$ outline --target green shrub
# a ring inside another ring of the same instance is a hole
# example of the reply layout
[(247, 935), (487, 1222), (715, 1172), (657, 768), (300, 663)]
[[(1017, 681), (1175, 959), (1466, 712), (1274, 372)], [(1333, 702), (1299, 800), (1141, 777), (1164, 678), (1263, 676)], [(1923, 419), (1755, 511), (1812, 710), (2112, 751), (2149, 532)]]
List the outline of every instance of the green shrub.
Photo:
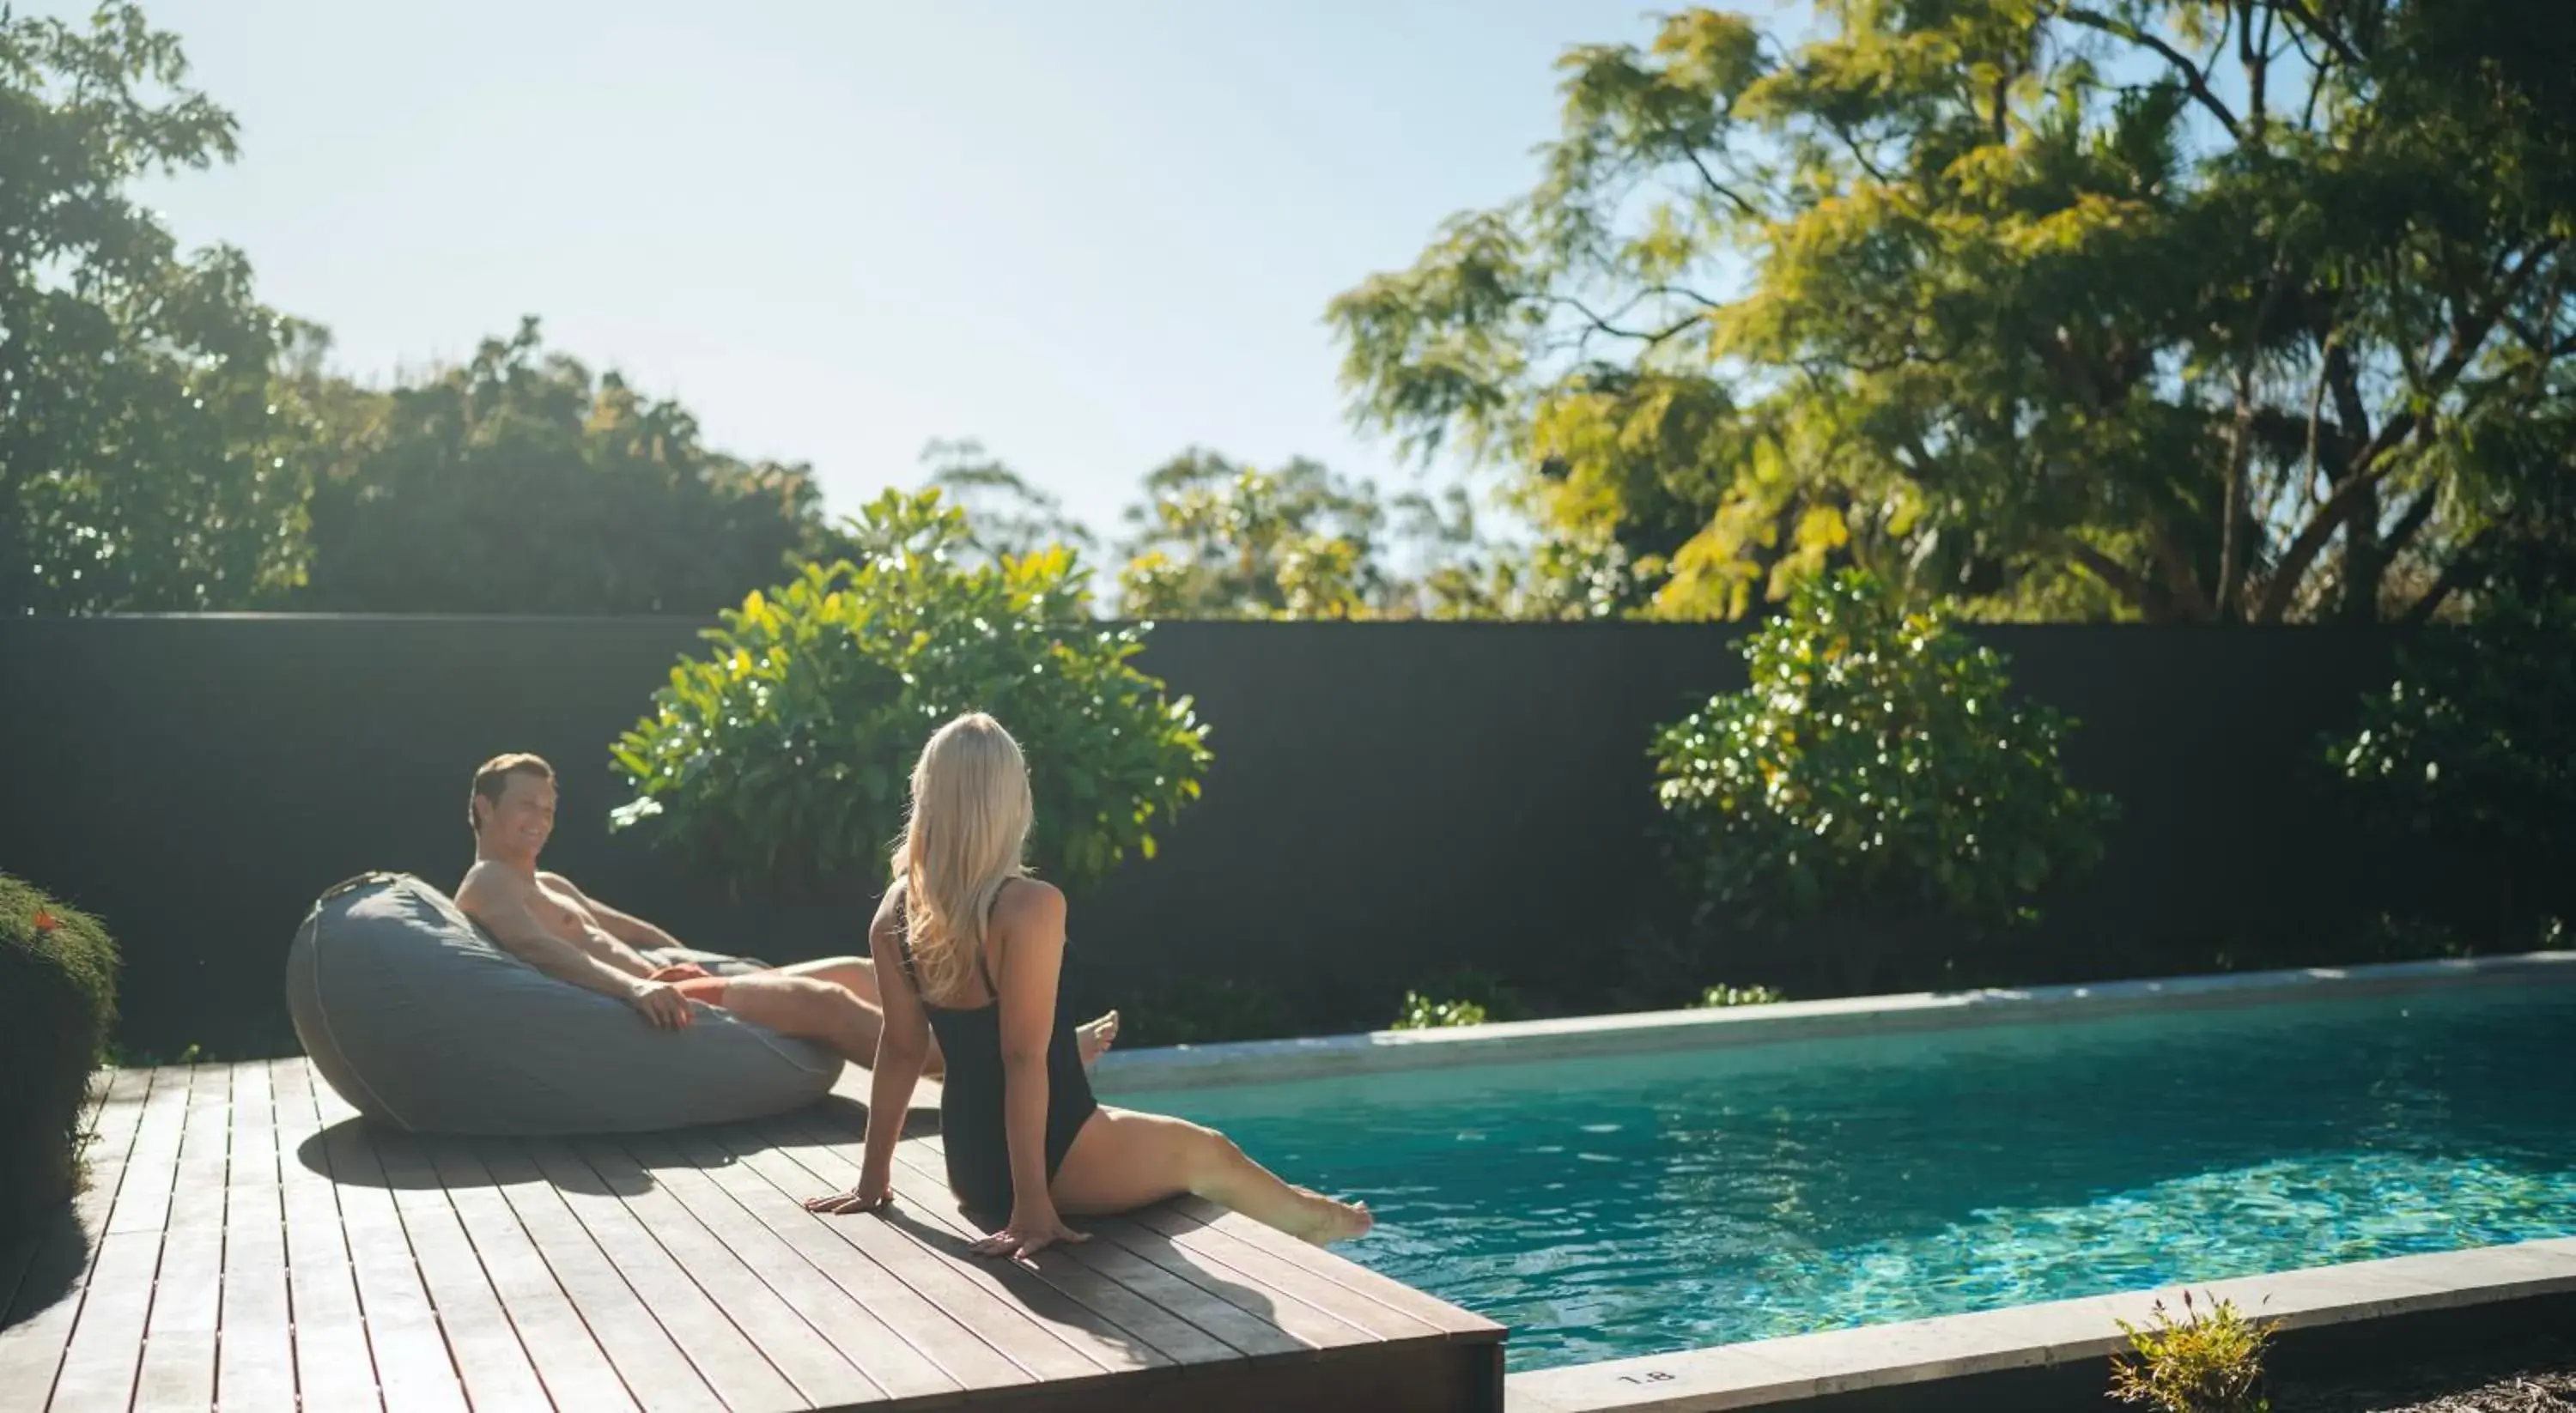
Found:
[(1032, 858), (1048, 875), (1075, 886), (1097, 879), (1132, 850), (1152, 858), (1158, 829), (1198, 796), (1210, 754), (1188, 698), (1166, 700), (1162, 683), (1130, 666), (1148, 630), (1103, 628), (1091, 616), (1083, 569), (1064, 546), (993, 562), (971, 552), (965, 517), (936, 495), (887, 492), (850, 527), (859, 558), (809, 566), (772, 593), (755, 592), (705, 635), (708, 651), (677, 665), (648, 715), (613, 746), (613, 761), (638, 794), (612, 814), (613, 831), (652, 820), (657, 843), (683, 849), (735, 889), (881, 876), (900, 827), (909, 772), (929, 734), (957, 713), (982, 709), (1001, 719), (1027, 752), (1038, 806)]
[(2439, 936), (2464, 929), (2471, 944), (2546, 945), (2563, 932), (2572, 905), (2564, 862), (2576, 852), (2576, 592), (2556, 586), (2524, 592), (2499, 585), (2461, 630), (2435, 633), (2399, 647), (2397, 681), (2363, 699), (2359, 731), (2329, 740), (2328, 763), (2350, 784), (2366, 822), (2385, 841), (2414, 856), (2436, 849), (2458, 900), (2439, 917), (2407, 916), (2388, 920), (2390, 930)]
[(1741, 987), (1719, 984), (1705, 989), (1696, 1008), (1719, 1008), (1773, 1004), (1787, 999), (1781, 991), (1758, 985)]
[(1418, 991), (1408, 991), (1400, 1004), (1397, 1016), (1391, 1021), (1388, 1028), (1394, 1030), (1407, 1030), (1480, 1025), (1488, 1022), (1488, 1013), (1483, 1005), (1470, 1000), (1454, 999), (1436, 1001)]
[(1459, 967), (1420, 989), (1407, 991), (1390, 1029), (1415, 1029), (1515, 1021), (1530, 1018), (1530, 1008), (1518, 992), (1498, 977), (1477, 967)]
[(73, 1193), (79, 1167), (79, 1129), (91, 1075), (103, 1060), (114, 1019), (118, 953), (104, 928), (85, 914), (63, 907), (23, 882), (0, 874), (0, 1077), (0, 1219), (0, 1248)]
[(1121, 1002), (1120, 1045), (1124, 1048), (1216, 1043), (1284, 1037), (1304, 1030), (1288, 1007), (1274, 991), (1229, 980), (1207, 981), (1179, 979), (1148, 986), (1129, 1003)]
[(1775, 929), (1828, 916), (1910, 925), (1941, 918), (1972, 934), (2032, 921), (2041, 892), (2096, 863), (2113, 802), (2069, 786), (2059, 766), (2059, 745), (2071, 724), (2046, 706), (2011, 698), (2004, 658), (1955, 634), (1935, 612), (1909, 607), (1867, 573), (1849, 571), (1801, 587), (1786, 611), (1744, 641), (1749, 685), (1658, 731), (1652, 752), (1674, 860), (1710, 916), (1738, 928)]
[(2154, 1325), (2142, 1330), (2123, 1320), (2116, 1322), (2131, 1343), (2131, 1354), (2113, 1357), (2111, 1396), (2126, 1403), (2151, 1404), (2164, 1413), (2266, 1413), (2270, 1406), (2264, 1391), (2263, 1356), (2276, 1327), (2243, 1317), (2228, 1300), (2216, 1300), (2205, 1315), (2195, 1308), (2187, 1290), (2183, 1297), (2186, 1318), (2177, 1324), (2160, 1300), (2152, 1307)]

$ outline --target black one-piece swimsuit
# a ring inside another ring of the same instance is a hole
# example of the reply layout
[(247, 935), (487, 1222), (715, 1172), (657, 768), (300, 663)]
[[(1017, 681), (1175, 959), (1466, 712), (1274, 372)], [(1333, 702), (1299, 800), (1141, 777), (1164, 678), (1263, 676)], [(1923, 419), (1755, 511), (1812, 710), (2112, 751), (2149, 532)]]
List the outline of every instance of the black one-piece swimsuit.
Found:
[[(945, 1057), (941, 1111), (942, 1137), (951, 1189), (969, 1213), (1006, 1218), (1012, 1209), (1013, 1185), (1006, 1132), (999, 990), (980, 950), (977, 966), (991, 1000), (981, 1007), (960, 1010), (921, 1002)], [(1045, 1167), (1050, 1182), (1081, 1128), (1098, 1107), (1079, 1056), (1076, 1032), (1065, 997), (1060, 992), (1046, 1055), (1049, 1095), (1045, 1137)], [(897, 926), (900, 965), (919, 997), (921, 986), (909, 944), (908, 898)]]

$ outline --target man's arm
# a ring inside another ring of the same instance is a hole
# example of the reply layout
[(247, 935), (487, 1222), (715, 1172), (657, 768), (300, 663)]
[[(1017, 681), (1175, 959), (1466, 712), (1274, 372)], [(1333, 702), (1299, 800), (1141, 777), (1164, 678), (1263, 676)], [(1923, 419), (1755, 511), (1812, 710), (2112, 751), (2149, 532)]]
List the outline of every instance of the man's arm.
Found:
[(590, 951), (555, 936), (531, 911), (526, 891), (495, 882), (471, 879), (456, 897), (461, 910), (484, 928), (502, 948), (550, 977), (623, 1000), (659, 1028), (674, 1029), (686, 1026), (690, 1018), (688, 1001), (668, 985), (620, 970)]
[(591, 897), (562, 875), (553, 873), (540, 873), (541, 880), (570, 894), (585, 904), (599, 921), (601, 928), (613, 939), (629, 948), (684, 949), (684, 944), (656, 925), (616, 909)]

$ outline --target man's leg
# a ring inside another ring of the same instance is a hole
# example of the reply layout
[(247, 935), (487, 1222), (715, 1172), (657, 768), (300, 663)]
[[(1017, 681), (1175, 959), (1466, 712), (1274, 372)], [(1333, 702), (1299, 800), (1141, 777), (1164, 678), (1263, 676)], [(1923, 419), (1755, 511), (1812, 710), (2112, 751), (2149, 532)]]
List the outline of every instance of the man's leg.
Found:
[[(778, 968), (774, 974), (823, 980), (847, 990), (880, 1016), (881, 1026), (882, 999), (872, 961), (861, 957), (835, 957)], [(1087, 1067), (1114, 1042), (1119, 1028), (1119, 1015), (1114, 1009), (1077, 1028), (1077, 1042), (1081, 1060)], [(927, 1072), (934, 1075), (943, 1072), (944, 1062), (933, 1036)]]
[(830, 1046), (850, 1063), (872, 1067), (882, 1026), (882, 1014), (844, 987), (816, 977), (792, 975), (783, 970), (725, 977), (720, 1006), (735, 1015), (788, 1036), (814, 1040)]

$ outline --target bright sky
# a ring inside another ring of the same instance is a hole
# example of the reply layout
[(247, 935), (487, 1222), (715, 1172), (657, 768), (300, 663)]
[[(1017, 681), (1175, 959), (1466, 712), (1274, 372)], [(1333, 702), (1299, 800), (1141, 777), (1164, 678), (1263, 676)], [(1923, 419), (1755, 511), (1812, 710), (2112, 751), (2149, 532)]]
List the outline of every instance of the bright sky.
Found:
[[(666, 0), (447, 0), (431, 5), (318, 0), (145, 0), (154, 21), (181, 34), (201, 86), (240, 117), (241, 162), (150, 189), (186, 244), (228, 240), (250, 254), (266, 301), (332, 328), (342, 369), (370, 380), (468, 354), (478, 339), (539, 314), (550, 344), (688, 404), (720, 448), (814, 463), (836, 514), (890, 483), (917, 484), (919, 450), (933, 437), (976, 437), (1105, 530), (1145, 469), (1193, 442), (1266, 465), (1303, 453), (1392, 487), (1412, 474), (1345, 422), (1324, 303), (1371, 271), (1409, 263), (1442, 217), (1526, 190), (1556, 118), (1553, 60), (1568, 43), (1648, 39), (1653, 23), (1639, 0), (1166, 0), (682, 3)], [(48, 0), (20, 9), (85, 14), (84, 0)]]

